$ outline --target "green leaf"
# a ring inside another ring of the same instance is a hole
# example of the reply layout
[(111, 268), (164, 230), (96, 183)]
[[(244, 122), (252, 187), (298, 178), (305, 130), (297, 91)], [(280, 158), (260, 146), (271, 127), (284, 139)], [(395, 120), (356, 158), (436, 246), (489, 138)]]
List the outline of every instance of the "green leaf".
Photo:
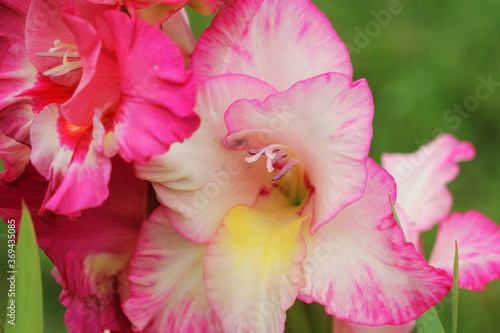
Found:
[(453, 275), (452, 298), (452, 333), (457, 333), (458, 323), (458, 302), (459, 292), (458, 288), (459, 270), (458, 248), (457, 241), (455, 241), (455, 247), (454, 268)]
[(406, 236), (404, 233), (404, 231), (400, 222), (400, 220), (397, 213), (391, 197), (390, 198), (390, 194), (389, 196), (389, 200), (391, 205), (391, 210), (392, 208), (393, 215), (396, 221), (401, 229), (403, 233), (404, 240), (407, 241)]
[(433, 306), (432, 308), (425, 312), (421, 317), (416, 320), (417, 332), (420, 333), (445, 333), (445, 332), (438, 315), (436, 310)]
[(287, 312), (287, 318), (285, 324), (285, 333), (313, 333), (332, 332), (332, 323), (333, 317), (325, 312), (324, 306), (315, 302), (308, 304), (297, 299), (294, 304)]
[[(6, 333), (43, 332), (43, 311), (42, 286), (40, 265), (38, 248), (32, 221), (25, 203), (23, 201), (21, 224), (19, 228), (18, 241), (15, 247), (15, 267), (9, 267), (9, 295), (6, 325)], [(18, 221), (8, 220), (12, 223), (18, 223)]]
[(307, 304), (297, 300), (291, 308), (286, 311), (287, 318), (285, 324), (285, 333), (314, 333), (310, 323), (308, 315)]

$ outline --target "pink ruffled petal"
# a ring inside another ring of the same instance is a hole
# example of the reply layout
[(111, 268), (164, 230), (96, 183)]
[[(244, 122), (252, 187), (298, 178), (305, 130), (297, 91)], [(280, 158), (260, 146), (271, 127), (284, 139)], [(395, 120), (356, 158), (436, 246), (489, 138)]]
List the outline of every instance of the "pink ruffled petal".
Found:
[(175, 231), (169, 221), (162, 208), (158, 208), (144, 223), (142, 227), (137, 249), (131, 261), (130, 276), (130, 296), (123, 306), (125, 312), (132, 322), (136, 331), (147, 332), (223, 332), (220, 324), (206, 296), (203, 281), (203, 260), (207, 247), (190, 242)]
[(58, 107), (53, 104), (47, 107), (36, 117), (31, 128), (32, 146), (32, 162), (37, 169), (50, 183), (48, 194), (48, 199), (44, 207), (58, 214), (71, 215), (78, 215), (79, 211), (100, 205), (107, 197), (109, 193), (108, 184), (111, 167), (110, 159), (98, 151), (92, 137), (99, 126), (93, 126), (80, 127), (68, 123), (59, 113)]
[(57, 282), (64, 288), (59, 297), (59, 302), (67, 308), (64, 321), (65, 325), (69, 328), (69, 333), (85, 332), (92, 333), (90, 332), (101, 333), (105, 329), (116, 331), (122, 333), (132, 333), (131, 323), (120, 309), (120, 305), (118, 297), (105, 293), (84, 298), (80, 298), (73, 290), (65, 289), (65, 282), (55, 266), (52, 271), (52, 275)]
[(299, 82), (285, 92), (271, 96), (263, 102), (243, 100), (234, 103), (227, 111), (225, 117), (228, 135), (224, 144), (228, 149), (243, 150), (261, 148), (276, 144), (286, 146), (304, 169), (314, 189), (313, 199), (314, 204), (311, 228), (312, 233), (330, 220), (345, 207), (361, 197), (365, 189), (366, 169), (365, 164), (372, 135), (373, 104), (370, 90), (365, 80), (354, 82), (344, 74), (330, 73)]
[(249, 75), (267, 82), (281, 92), (298, 81), (328, 72), (337, 72), (352, 76), (352, 68), (347, 49), (331, 25), (327, 17), (308, 0), (289, 1), (285, 0), (239, 0), (231, 3), (215, 17), (212, 24), (201, 36), (193, 56), (193, 68), (202, 80), (215, 75), (230, 73)]
[(303, 276), (299, 298), (308, 302), (315, 301), (325, 305), (327, 312), (343, 320), (362, 325), (398, 325), (406, 323), (417, 318), (444, 297), (451, 287), (451, 279), (445, 271), (428, 265), (423, 257), (418, 254), (413, 244), (404, 242), (403, 234), (392, 214), (389, 197), (395, 202), (395, 182), (384, 169), (369, 159), (367, 163), (368, 173), (368, 181), (364, 197), (347, 207), (313, 236), (303, 233), (306, 240), (308, 252), (303, 264)]
[(390, 154), (386, 153), (382, 155), (382, 164), (395, 179), (398, 187), (398, 207), (404, 211), (410, 221), (411, 227), (416, 232), (426, 231), (450, 213), (453, 198), (445, 186), (459, 174), (458, 162), (471, 160), (475, 154), (474, 147), (468, 142), (461, 142), (449, 134), (442, 134), (432, 142), (421, 147), (417, 152), (409, 154)]
[(23, 143), (29, 143), (29, 127), (34, 116), (30, 106), (25, 103), (29, 103), (29, 98), (25, 97), (16, 97), (21, 91), (31, 88), (37, 72), (33, 65), (29, 62), (24, 44), (24, 32), (28, 1), (11, 1), (3, 0), (0, 4), (0, 121), (0, 131), (7, 136)]
[[(146, 165), (137, 167), (138, 176), (153, 182), (159, 201), (169, 208), (167, 214), (175, 228), (185, 237), (197, 243), (209, 243), (226, 213), (234, 206), (238, 204), (252, 205), (265, 184), (256, 180), (265, 178), (267, 171), (245, 162), (246, 153), (227, 150), (220, 144), (226, 133), (222, 115), (231, 103), (240, 98), (251, 98), (263, 99), (276, 91), (267, 84), (254, 78), (241, 75), (225, 75), (212, 78), (200, 85), (196, 110), (202, 119), (200, 128), (193, 136), (181, 144), (173, 145), (167, 154), (154, 158)], [(268, 183), (272, 182), (269, 176)]]
[(121, 98), (115, 123), (115, 132), (121, 155), (127, 161), (136, 161), (142, 164), (148, 161), (152, 156), (161, 154), (167, 151), (172, 143), (183, 140), (191, 135), (199, 127), (199, 118), (193, 111), (195, 100), (195, 94), (196, 84), (190, 72), (186, 71), (182, 54), (174, 43), (167, 38), (160, 30), (139, 20), (130, 20), (124, 13), (114, 12), (106, 12), (106, 17), (112, 32), (114, 39), (121, 80)]
[(1, 132), (0, 133), (0, 158), (3, 159), (4, 167), (5, 170), (0, 174), (0, 178), (5, 181), (9, 182), (13, 181), (19, 177), (24, 171), (29, 162), (30, 158), (31, 149), (27, 146), (16, 141), (8, 137)]
[(286, 317), (285, 312), (295, 301), (301, 276), (300, 266), (306, 252), (304, 240), (300, 234), (301, 223), (306, 218), (280, 211), (273, 213), (267, 213), (245, 206), (236, 206), (228, 212), (210, 245), (204, 260), (204, 277), (207, 294), (222, 323), (225, 332), (283, 332)]
[(81, 57), (82, 69), (82, 74), (75, 92), (71, 99), (61, 106), (61, 113), (67, 120), (76, 125), (82, 126), (91, 124), (97, 108), (104, 108), (118, 100), (120, 95), (120, 76), (115, 57), (108, 51), (101, 50), (102, 42), (101, 37), (93, 26), (87, 21), (83, 19), (78, 11), (76, 7), (67, 7), (63, 12), (63, 18), (66, 23), (68, 31), (71, 31), (74, 42), (78, 49), (78, 53)]
[(449, 275), (453, 275), (453, 271), (455, 248), (455, 242), (457, 240), (459, 256), (459, 287), (474, 290), (481, 290), (485, 288), (487, 283), (500, 278), (500, 226), (496, 223), (477, 211), (470, 211), (466, 213), (455, 213), (445, 219), (439, 226), (437, 237), (430, 260), (430, 263), (447, 271)]
[(48, 185), (46, 181), (36, 170), (31, 164), (28, 164), (23, 174), (11, 182), (7, 182), (3, 179), (0, 179), (0, 192), (1, 196), (0, 205), (0, 215), (4, 220), (13, 219), (20, 220), (22, 207), (21, 204), (21, 200), (24, 200), (27, 205), (33, 220), (35, 222), (40, 220), (39, 209), (42, 205), (45, 193)]

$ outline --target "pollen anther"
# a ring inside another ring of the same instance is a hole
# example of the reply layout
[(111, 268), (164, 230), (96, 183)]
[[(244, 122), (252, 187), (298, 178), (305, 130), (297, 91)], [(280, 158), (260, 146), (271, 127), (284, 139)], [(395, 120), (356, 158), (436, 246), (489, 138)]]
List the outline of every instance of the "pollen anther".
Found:
[(81, 60), (69, 61), (68, 58), (80, 59), (80, 55), (76, 46), (72, 44), (62, 42), (57, 38), (54, 42), (54, 47), (50, 48), (47, 52), (40, 52), (35, 55), (46, 57), (51, 57), (62, 58), (62, 64), (54, 67), (42, 73), (45, 75), (57, 77), (68, 73), (74, 70), (81, 68), (82, 64)]

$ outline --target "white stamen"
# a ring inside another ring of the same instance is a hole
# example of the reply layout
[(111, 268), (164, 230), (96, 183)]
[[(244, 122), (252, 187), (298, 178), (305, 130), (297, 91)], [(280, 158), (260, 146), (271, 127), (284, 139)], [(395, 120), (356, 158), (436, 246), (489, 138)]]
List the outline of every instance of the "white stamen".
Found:
[[(252, 163), (258, 160), (260, 156), (264, 154), (268, 157), (267, 158), (266, 164), (268, 172), (272, 172), (274, 169), (273, 165), (278, 160), (275, 160), (277, 155), (277, 152), (279, 152), (279, 149), (275, 148), (276, 145), (271, 145), (262, 149), (257, 153), (252, 156), (246, 157), (245, 160), (250, 163)], [(250, 155), (251, 154), (256, 151), (249, 151)]]
[(40, 52), (35, 55), (46, 57), (51, 57), (62, 58), (62, 64), (54, 67), (42, 73), (47, 76), (60, 76), (82, 67), (82, 63), (80, 60), (74, 61), (69, 61), (68, 58), (80, 59), (80, 55), (76, 46), (72, 44), (62, 42), (57, 38), (54, 42), (54, 47), (50, 48), (47, 52)]
[[(282, 150), (287, 147), (284, 147), (281, 145), (273, 144), (259, 150), (259, 149), (248, 150), (248, 153), (252, 155), (245, 158), (246, 162), (252, 163), (258, 160), (261, 156), (265, 154), (267, 158), (266, 165), (268, 172), (274, 171), (274, 165), (280, 160), (288, 156), (289, 155)], [(273, 178), (273, 181), (277, 181), (297, 164), (299, 163), (299, 159), (291, 158), (280, 170)]]

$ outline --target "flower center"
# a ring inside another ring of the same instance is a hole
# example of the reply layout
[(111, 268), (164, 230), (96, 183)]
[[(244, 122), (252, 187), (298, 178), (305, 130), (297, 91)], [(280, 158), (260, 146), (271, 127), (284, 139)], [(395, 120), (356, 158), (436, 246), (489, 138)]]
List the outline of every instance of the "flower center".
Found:
[(293, 158), (286, 159), (290, 154), (285, 152), (289, 149), (285, 146), (277, 144), (273, 144), (260, 149), (248, 150), (248, 152), (251, 156), (244, 158), (247, 162), (252, 163), (258, 160), (261, 156), (265, 155), (267, 159), (266, 163), (267, 171), (270, 173), (274, 171), (275, 167), (279, 168), (278, 172), (272, 179), (273, 181), (277, 181), (285, 177), (280, 187), (282, 192), (294, 206), (301, 205), (308, 196), (308, 192), (305, 182), (305, 174), (303, 168), (299, 166), (293, 172), (289, 172), (300, 163), (297, 158)]
[(261, 149), (248, 150), (248, 153), (253, 156), (244, 158), (247, 162), (252, 163), (258, 160), (261, 156), (265, 154), (267, 158), (266, 164), (268, 172), (274, 171), (274, 165), (280, 164), (280, 170), (272, 179), (273, 181), (277, 181), (281, 178), (296, 165), (299, 163), (299, 159), (293, 158), (289, 159), (285, 164), (281, 163), (282, 159), (283, 159), (289, 155), (283, 151), (286, 149), (283, 145), (273, 144)]
[[(82, 67), (82, 63), (80, 59), (80, 55), (76, 46), (72, 44), (62, 42), (58, 39), (54, 41), (54, 47), (50, 48), (47, 52), (42, 52), (35, 54), (43, 57), (51, 57), (62, 58), (62, 64), (54, 67), (42, 73), (45, 75), (57, 77), (68, 73), (74, 70), (78, 69)], [(69, 59), (79, 59), (74, 61), (69, 61)]]

